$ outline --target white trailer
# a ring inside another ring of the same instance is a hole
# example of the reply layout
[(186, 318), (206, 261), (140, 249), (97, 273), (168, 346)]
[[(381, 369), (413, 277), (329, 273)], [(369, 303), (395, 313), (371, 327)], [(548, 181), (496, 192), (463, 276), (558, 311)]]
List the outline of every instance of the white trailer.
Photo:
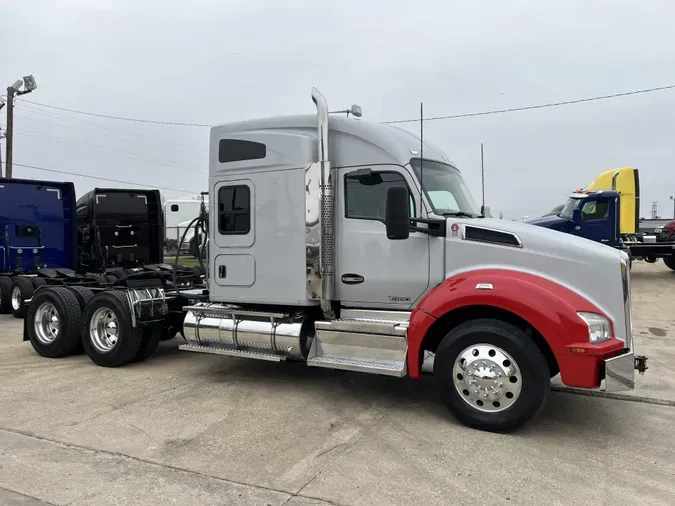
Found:
[[(176, 248), (180, 242), (183, 235), (193, 219), (197, 218), (199, 214), (201, 202), (201, 195), (183, 197), (176, 199), (169, 199), (165, 201), (164, 206), (165, 222), (167, 249), (172, 250)], [(184, 236), (184, 243), (181, 249), (187, 251), (192, 240), (195, 234), (194, 228), (190, 228)], [(208, 206), (208, 197), (204, 198)]]
[(461, 174), (441, 151), (398, 127), (329, 115), (326, 100), (316, 89), (311, 92), (318, 114), (268, 118), (215, 126), (210, 130), (209, 205), (199, 223), (209, 231), (208, 286), (183, 290), (149, 279), (98, 293), (79, 314), (74, 306), (61, 313), (63, 302), (47, 290), (32, 300), (24, 336), (43, 354), (45, 338), (59, 343), (61, 354), (81, 344), (96, 364), (116, 367), (134, 359), (159, 328), (181, 324), (185, 340), (180, 350), (268, 361), (304, 361), (308, 366), (420, 379), (425, 368), (432, 373), (446, 407), (462, 422), (477, 429), (503, 431), (516, 429), (539, 413), (549, 393), (550, 378), (560, 373), (563, 384), (586, 389), (624, 390), (634, 388), (634, 370), (645, 371), (647, 359), (634, 354), (631, 330), (630, 276), (626, 254), (603, 245), (520, 222), (485, 218), (470, 196)]

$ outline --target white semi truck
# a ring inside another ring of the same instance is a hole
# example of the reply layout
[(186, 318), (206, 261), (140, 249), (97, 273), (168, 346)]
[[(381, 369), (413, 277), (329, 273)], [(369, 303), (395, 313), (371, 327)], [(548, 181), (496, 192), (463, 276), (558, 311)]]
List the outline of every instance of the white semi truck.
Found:
[(521, 427), (540, 411), (550, 390), (550, 378), (560, 373), (563, 384), (584, 389), (626, 390), (634, 388), (634, 372), (646, 370), (646, 358), (634, 354), (631, 330), (631, 304), (628, 259), (624, 253), (587, 240), (518, 222), (483, 218), (456, 167), (438, 149), (395, 127), (329, 114), (325, 98), (315, 88), (311, 92), (318, 114), (278, 117), (213, 126), (210, 133), (209, 204), (201, 219), (209, 232), (208, 286), (176, 291), (169, 279), (144, 275), (95, 294), (81, 306), (66, 289), (47, 288), (36, 291), (28, 309), (24, 336), (42, 356), (62, 356), (82, 347), (96, 364), (115, 367), (151, 355), (161, 334), (180, 328), (185, 340), (181, 350), (269, 361), (304, 361), (308, 366), (420, 379), (425, 370), (432, 373), (445, 405), (462, 423), (481, 430), (506, 431)]

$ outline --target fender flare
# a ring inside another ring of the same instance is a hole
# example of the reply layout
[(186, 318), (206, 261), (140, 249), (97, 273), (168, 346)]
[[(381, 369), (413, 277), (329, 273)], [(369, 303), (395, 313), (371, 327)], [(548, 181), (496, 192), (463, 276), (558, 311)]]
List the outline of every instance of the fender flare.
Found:
[(546, 341), (556, 356), (566, 353), (571, 344), (581, 343), (585, 346), (589, 346), (587, 325), (576, 315), (578, 311), (597, 313), (606, 317), (610, 322), (611, 331), (614, 336), (614, 322), (594, 304), (574, 291), (555, 282), (534, 274), (504, 269), (480, 269), (459, 274), (448, 278), (423, 297), (411, 314), (408, 331), (408, 375), (413, 378), (419, 378), (421, 373), (421, 359), (424, 353), (423, 342), (431, 326), (440, 318), (456, 310), (473, 306), (488, 306), (508, 311), (529, 323)]

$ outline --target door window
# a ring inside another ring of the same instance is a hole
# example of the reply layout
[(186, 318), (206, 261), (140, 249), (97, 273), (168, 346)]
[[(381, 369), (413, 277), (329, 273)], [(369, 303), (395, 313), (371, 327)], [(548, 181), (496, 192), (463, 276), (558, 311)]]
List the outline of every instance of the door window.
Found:
[(404, 185), (408, 188), (410, 197), (409, 203), (411, 216), (415, 216), (415, 203), (406, 181), (402, 174), (395, 172), (380, 172), (359, 178), (345, 176), (345, 218), (373, 220), (384, 222), (386, 213), (387, 191), (391, 186)]
[(585, 221), (601, 219), (606, 219), (609, 215), (610, 202), (606, 200), (602, 200), (600, 201), (588, 201), (584, 203), (581, 210), (582, 220)]

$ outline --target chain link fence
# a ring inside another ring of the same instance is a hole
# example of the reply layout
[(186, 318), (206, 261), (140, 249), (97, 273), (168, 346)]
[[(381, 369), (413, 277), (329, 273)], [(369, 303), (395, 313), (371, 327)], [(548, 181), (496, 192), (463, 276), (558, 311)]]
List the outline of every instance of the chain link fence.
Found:
[[(198, 251), (203, 245), (205, 235), (201, 232), (196, 238), (193, 226), (185, 233), (186, 228), (183, 226), (175, 226), (171, 227), (166, 227), (164, 250), (165, 255), (176, 255), (182, 237), (184, 233), (186, 234), (181, 245), (180, 258), (193, 258), (196, 262), (198, 255)], [(206, 248), (203, 256), (206, 257)]]

